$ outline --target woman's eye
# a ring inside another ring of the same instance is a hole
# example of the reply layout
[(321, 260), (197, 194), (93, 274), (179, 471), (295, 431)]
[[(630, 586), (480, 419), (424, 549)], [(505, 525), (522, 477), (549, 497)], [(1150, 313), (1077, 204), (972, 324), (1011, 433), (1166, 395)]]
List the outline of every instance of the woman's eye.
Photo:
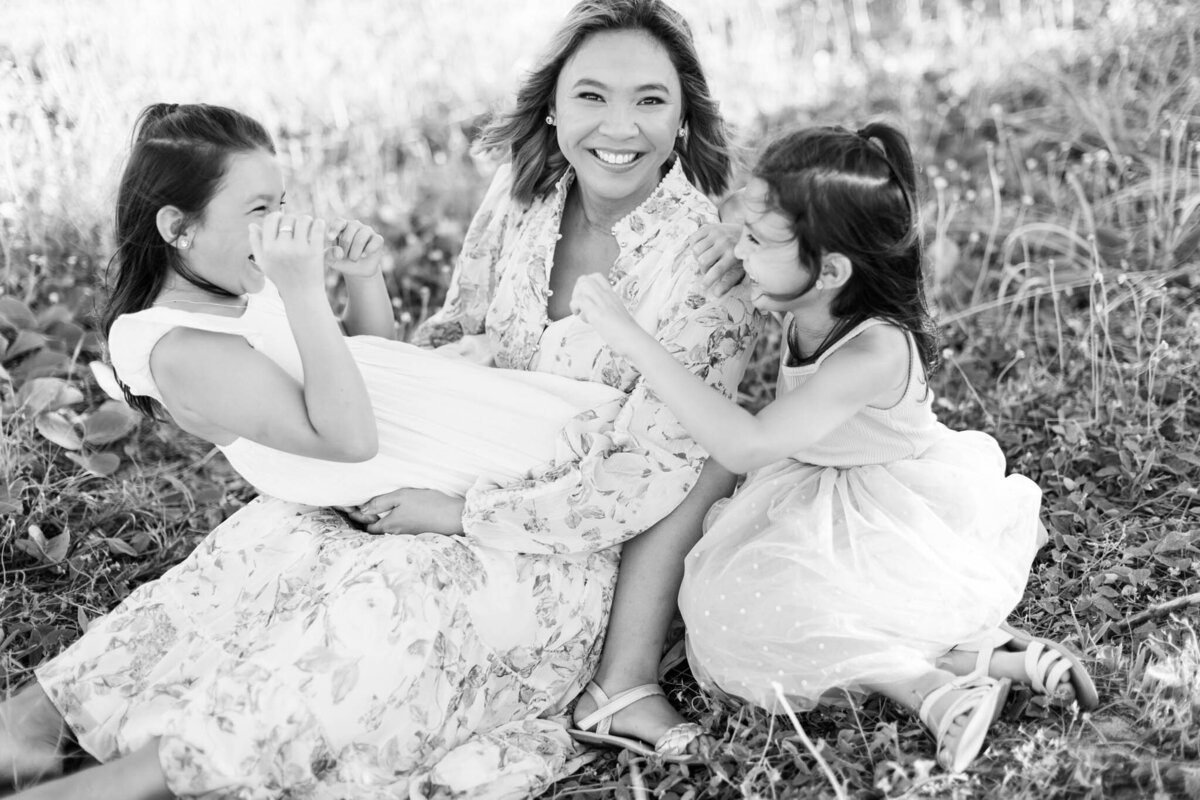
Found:
[(648, 97), (640, 100), (638, 104), (649, 105), (660, 105), (665, 102), (663, 98), (657, 97)]
[(581, 99), (592, 101), (599, 101), (603, 99), (599, 94), (592, 92), (583, 92), (577, 96)]

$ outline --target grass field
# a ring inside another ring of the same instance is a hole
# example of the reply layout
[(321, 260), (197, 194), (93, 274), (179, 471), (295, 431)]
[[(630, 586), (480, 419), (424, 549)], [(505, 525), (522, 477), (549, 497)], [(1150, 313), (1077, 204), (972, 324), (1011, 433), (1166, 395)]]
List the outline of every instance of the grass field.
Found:
[[(1041, 715), (1020, 696), (994, 730), (987, 754), (969, 776), (949, 776), (932, 766), (932, 744), (915, 720), (884, 703), (799, 715), (811, 749), (790, 721), (700, 694), (685, 671), (670, 676), (672, 696), (722, 740), (706, 767), (683, 769), (606, 755), (551, 790), (547, 797), (696, 798), (879, 797), (1200, 797), (1200, 649), (1195, 628), (1200, 597), (1200, 381), (1195, 366), (1200, 358), (1200, 13), (1189, 0), (745, 0), (678, 0), (692, 22), (716, 93), (748, 153), (768, 130), (811, 121), (857, 123), (882, 114), (912, 133), (923, 171), (930, 286), (944, 334), (944, 366), (935, 379), (939, 414), (949, 426), (983, 429), (999, 440), (1012, 468), (1041, 485), (1050, 540), (1038, 557), (1017, 621), (1087, 652), (1104, 701), (1095, 713)], [(107, 403), (88, 366), (100, 356), (93, 311), (109, 250), (109, 207), (132, 120), (146, 102), (202, 100), (238, 106), (264, 121), (278, 138), (293, 207), (366, 218), (387, 234), (398, 317), (409, 327), (439, 303), (464, 229), (493, 166), (468, 150), (482, 119), (505, 98), (568, 2), (454, 0), (160, 3), (6, 0), (0, 39), (0, 686), (12, 690), (135, 586), (163, 572), (251, 495), (208, 446)], [(779, 337), (766, 336), (742, 387), (743, 403), (758, 408), (770, 397)]]

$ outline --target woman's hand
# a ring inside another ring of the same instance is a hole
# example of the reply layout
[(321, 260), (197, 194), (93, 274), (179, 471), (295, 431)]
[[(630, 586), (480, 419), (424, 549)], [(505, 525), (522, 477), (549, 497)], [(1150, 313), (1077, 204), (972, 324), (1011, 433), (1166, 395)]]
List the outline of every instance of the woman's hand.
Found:
[(741, 261), (734, 254), (734, 249), (741, 235), (742, 225), (735, 223), (714, 223), (705, 225), (689, 237), (685, 244), (690, 248), (698, 263), (700, 272), (703, 276), (702, 285), (713, 292), (714, 296), (721, 297), (742, 281), (745, 275)]
[(379, 270), (384, 247), (384, 238), (368, 226), (358, 221), (337, 219), (327, 227), (325, 236), (329, 246), (326, 252), (326, 262), (331, 268), (347, 277), (373, 277)]
[(639, 344), (643, 344), (647, 334), (630, 315), (623, 303), (603, 276), (599, 274), (588, 274), (577, 279), (570, 305), (572, 312), (594, 328), (613, 349), (628, 356)]
[(282, 295), (294, 290), (317, 288), (324, 292), (322, 263), (325, 240), (325, 222), (306, 215), (296, 216), (273, 212), (264, 217), (261, 225), (250, 224), (250, 246), (256, 264), (270, 280), (276, 284)]
[(463, 532), (462, 516), (465, 500), (433, 490), (421, 489), (401, 489), (376, 497), (359, 507), (341, 509), (354, 521), (365, 526), (368, 532), (376, 534), (406, 534), (433, 533), (447, 535), (457, 535)]

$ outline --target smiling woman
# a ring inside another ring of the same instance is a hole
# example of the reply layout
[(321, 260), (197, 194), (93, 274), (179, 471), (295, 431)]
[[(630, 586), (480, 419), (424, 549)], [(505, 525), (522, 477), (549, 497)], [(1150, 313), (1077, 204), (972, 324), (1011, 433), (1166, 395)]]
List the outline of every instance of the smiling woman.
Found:
[(557, 141), (565, 157), (574, 166), (580, 186), (580, 203), (585, 217), (622, 216), (630, 209), (609, 211), (605, 206), (615, 203), (623, 206), (640, 204), (659, 183), (662, 166), (674, 152), (677, 139), (682, 139), (682, 97), (678, 78), (666, 50), (655, 38), (638, 31), (599, 33), (587, 40), (563, 67), (551, 112), (557, 127)]
[[(546, 59), (521, 91), (516, 112), (491, 129), (483, 144), (508, 155), (467, 234), (445, 308), (417, 334), (424, 346), (482, 337), (500, 371), (425, 351), (406, 391), (376, 405), (381, 451), (388, 440), (387, 412), (426, 436), (407, 455), (450, 461), (444, 426), (481, 428), (457, 442), (470, 472), (441, 493), (415, 491), (437, 475), (383, 473), (405, 488), (372, 501), (372, 530), (422, 536), (369, 536), (330, 512), (263, 496), (224, 522), (182, 565), (138, 591), (37, 672), (38, 683), (0, 708), (0, 761), (21, 779), (36, 777), (57, 755), (55, 744), (68, 730), (103, 766), (34, 790), (110, 796), (498, 796), (536, 793), (565, 772), (573, 749), (560, 718), (596, 669), (611, 602), (615, 621), (604, 663), (635, 659), (597, 677), (608, 692), (652, 681), (669, 613), (649, 618), (636, 609), (668, 607), (638, 594), (669, 587), (709, 505), (732, 486), (631, 368), (570, 313), (566, 302), (579, 275), (597, 272), (613, 282), (641, 323), (707, 384), (731, 396), (743, 374), (759, 325), (743, 290), (707, 294), (690, 243), (717, 214), (701, 190), (724, 191), (728, 168), (724, 134), (683, 19), (658, 0), (586, 0), (572, 11)], [(328, 362), (354, 366), (352, 345), (337, 337), (320, 278), (320, 223), (275, 209), (281, 188), (261, 144), (237, 144), (224, 187), (214, 180), (194, 204), (158, 200), (164, 224), (151, 223), (153, 252), (189, 267), (192, 278), (131, 290), (123, 308), (162, 335), (191, 337), (176, 364), (199, 362), (241, 401), (224, 408), (213, 387), (152, 367), (138, 373), (148, 391), (164, 373), (183, 417), (197, 398), (207, 398), (224, 430), (252, 440), (248, 417), (270, 426), (303, 406), (336, 410), (368, 375), (331, 379), (293, 351), (317, 348)], [(554, 432), (552, 461), (520, 480), (478, 469), (480, 459), (515, 451), (494, 437), (531, 440), (530, 426), (499, 424), (496, 411), (506, 404)], [(524, 385), (560, 384), (611, 399), (557, 424), (545, 407), (494, 387), (501, 373)], [(681, 719), (653, 685), (613, 726), (651, 741)], [(293, 345), (290, 359), (269, 360), (238, 327), (268, 314)], [(431, 388), (430, 370), (439, 365), (483, 373), (457, 385), (467, 396), (452, 405)], [(354, 233), (338, 237), (359, 277), (377, 280), (376, 260)], [(685, 758), (696, 727), (684, 725), (667, 756)], [(223, 232), (254, 224), (254, 266), (245, 257), (245, 238)], [(264, 291), (241, 298), (260, 268), (269, 280)], [(269, 375), (291, 393), (256, 393)], [(631, 577), (613, 599), (617, 560)], [(217, 304), (215, 314), (188, 310), (188, 302)], [(263, 400), (285, 396), (288, 412)], [(34, 719), (16, 734), (4, 725)]]

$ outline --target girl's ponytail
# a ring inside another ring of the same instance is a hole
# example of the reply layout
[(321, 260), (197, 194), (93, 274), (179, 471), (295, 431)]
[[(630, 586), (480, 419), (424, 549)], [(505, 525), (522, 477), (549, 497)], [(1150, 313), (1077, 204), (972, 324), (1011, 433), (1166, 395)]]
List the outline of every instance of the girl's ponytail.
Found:
[(852, 323), (870, 316), (885, 319), (911, 333), (927, 373), (935, 369), (938, 358), (937, 332), (928, 313), (924, 294), (922, 268), (923, 257), (917, 197), (917, 172), (906, 136), (888, 123), (872, 122), (854, 132), (843, 127), (810, 128), (784, 134), (766, 147), (753, 173), (767, 183), (775, 206), (792, 221), (801, 264), (814, 271), (825, 253), (840, 253), (849, 258), (854, 268), (851, 278), (832, 302), (833, 315)]

